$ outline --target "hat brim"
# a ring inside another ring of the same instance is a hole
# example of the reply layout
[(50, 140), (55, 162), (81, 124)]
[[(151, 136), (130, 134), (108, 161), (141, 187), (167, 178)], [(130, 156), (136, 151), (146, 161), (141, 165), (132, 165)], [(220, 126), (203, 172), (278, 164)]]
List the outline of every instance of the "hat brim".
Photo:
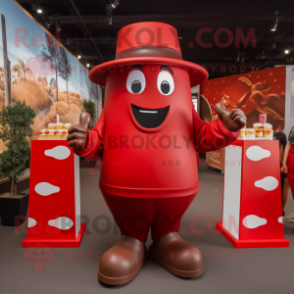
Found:
[(89, 73), (89, 79), (93, 82), (99, 85), (104, 86), (106, 85), (106, 81), (108, 73), (115, 72), (116, 69), (120, 67), (137, 64), (151, 64), (168, 65), (178, 67), (184, 69), (188, 72), (190, 80), (190, 86), (192, 87), (198, 85), (202, 83), (208, 79), (208, 72), (202, 66), (186, 61), (178, 59), (167, 58), (147, 57), (136, 57), (134, 58), (129, 58), (119, 59), (107, 62), (99, 65), (92, 69)]

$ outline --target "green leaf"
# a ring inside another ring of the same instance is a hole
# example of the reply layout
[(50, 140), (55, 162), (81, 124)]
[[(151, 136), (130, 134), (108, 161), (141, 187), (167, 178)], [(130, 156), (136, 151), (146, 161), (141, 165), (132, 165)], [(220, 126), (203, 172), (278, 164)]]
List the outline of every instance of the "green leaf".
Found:
[(30, 161), (30, 145), (27, 138), (31, 138), (32, 134), (31, 126), (33, 125), (33, 120), (35, 117), (35, 113), (32, 108), (26, 105), (25, 101), (22, 102), (13, 100), (11, 106), (3, 106), (0, 115), (0, 138), (8, 149), (0, 154), (0, 175), (11, 177), (15, 176), (22, 172), (29, 167)]
[(96, 117), (96, 108), (95, 103), (90, 100), (84, 100), (83, 103), (83, 107), (85, 112), (89, 113), (91, 117), (91, 122), (89, 128), (90, 129), (91, 129), (95, 126), (93, 125)]

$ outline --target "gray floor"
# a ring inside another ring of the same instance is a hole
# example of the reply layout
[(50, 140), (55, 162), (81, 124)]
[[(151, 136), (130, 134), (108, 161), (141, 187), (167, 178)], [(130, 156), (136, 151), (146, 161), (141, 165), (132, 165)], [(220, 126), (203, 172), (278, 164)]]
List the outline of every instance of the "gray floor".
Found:
[[(179, 233), (185, 240), (198, 246), (204, 256), (205, 270), (204, 275), (198, 279), (186, 280), (175, 277), (151, 261), (147, 262), (137, 277), (130, 283), (122, 287), (105, 288), (97, 280), (97, 272), (99, 261), (99, 256), (116, 242), (119, 237), (118, 230), (98, 188), (98, 175), (90, 175), (87, 169), (81, 169), (82, 197), (82, 213), (89, 221), (86, 233), (80, 248), (74, 249), (59, 249), (53, 248), (54, 256), (53, 261), (46, 261), (44, 271), (34, 271), (32, 260), (27, 260), (22, 256), (25, 249), (21, 249), (21, 242), (25, 235), (23, 231), (17, 232), (13, 228), (0, 226), (0, 294), (56, 294), (125, 293), (164, 293), (174, 294), (184, 293), (221, 294), (239, 293), (292, 294), (294, 290), (294, 236), (293, 225), (284, 224), (285, 236), (290, 242), (291, 248), (259, 249), (235, 249), (223, 236), (208, 228), (214, 228), (215, 219), (212, 226), (209, 225), (209, 218), (221, 215), (222, 199), (222, 177), (219, 172), (206, 169), (203, 162), (199, 172), (200, 184), (200, 191), (184, 216)], [(202, 215), (205, 219), (196, 221), (196, 229), (205, 231), (204, 235), (195, 234), (190, 227), (193, 222), (193, 216)], [(286, 208), (286, 214), (294, 210), (294, 201), (290, 195)], [(148, 245), (152, 242), (148, 239)]]

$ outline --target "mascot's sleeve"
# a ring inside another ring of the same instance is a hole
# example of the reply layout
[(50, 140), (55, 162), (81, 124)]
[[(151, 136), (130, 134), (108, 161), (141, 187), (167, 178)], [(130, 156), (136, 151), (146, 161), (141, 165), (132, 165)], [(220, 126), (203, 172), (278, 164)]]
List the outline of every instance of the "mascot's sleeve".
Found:
[(238, 138), (240, 131), (234, 132), (229, 131), (224, 125), (222, 121), (219, 117), (215, 120), (208, 123), (203, 122), (198, 115), (193, 106), (193, 119), (194, 137), (196, 149), (197, 152), (207, 152), (217, 150), (223, 148), (228, 145), (232, 143)]
[(98, 157), (102, 158), (104, 145), (105, 117), (103, 109), (101, 113), (101, 114), (96, 124), (92, 130), (88, 130), (88, 134), (87, 143), (84, 149), (74, 149), (74, 153), (81, 157), (92, 159), (97, 159), (97, 156)]

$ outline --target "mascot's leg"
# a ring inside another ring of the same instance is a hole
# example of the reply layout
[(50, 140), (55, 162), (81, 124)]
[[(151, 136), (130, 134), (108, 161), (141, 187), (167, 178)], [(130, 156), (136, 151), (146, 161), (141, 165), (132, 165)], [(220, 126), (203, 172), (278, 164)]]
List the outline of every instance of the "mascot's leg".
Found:
[(113, 215), (122, 235), (116, 244), (104, 253), (100, 260), (98, 274), (98, 278), (101, 282), (112, 285), (117, 285), (126, 283), (132, 280), (138, 274), (147, 258), (147, 249), (145, 244), (155, 211), (155, 200), (149, 199), (141, 199), (121, 197), (110, 195), (106, 193), (103, 193), (104, 198), (109, 208)]
[(173, 274), (181, 277), (190, 278), (199, 276), (203, 273), (204, 269), (202, 256), (198, 248), (186, 242), (179, 236), (177, 232), (179, 229), (182, 216), (196, 195), (186, 197), (178, 198), (162, 199), (156, 200), (158, 201), (154, 218), (151, 228), (153, 242), (149, 248), (149, 258)]

